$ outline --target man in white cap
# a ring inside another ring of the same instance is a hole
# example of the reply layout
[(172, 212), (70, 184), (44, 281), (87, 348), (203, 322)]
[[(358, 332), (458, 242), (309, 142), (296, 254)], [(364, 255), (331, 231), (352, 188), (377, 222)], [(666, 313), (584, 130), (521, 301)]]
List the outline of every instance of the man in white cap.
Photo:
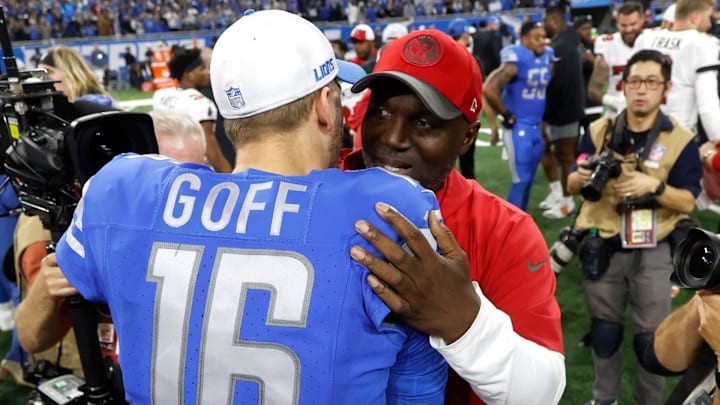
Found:
[[(343, 95), (342, 101), (343, 105), (350, 113), (346, 115), (345, 125), (350, 130), (353, 135), (353, 148), (358, 150), (361, 146), (361, 127), (369, 99), (369, 92), (354, 93), (349, 90), (353, 85), (346, 83), (342, 83)], [(382, 30), (383, 47), (377, 53), (376, 57), (372, 58), (361, 67), (368, 73), (372, 72), (385, 47), (391, 42), (408, 34), (407, 26), (399, 23), (390, 23)]]
[[(444, 229), (435, 213), (439, 210), (434, 194), (410, 179), (379, 169), (354, 172), (323, 170), (336, 165), (342, 130), (339, 80), (354, 81), (364, 74), (359, 67), (336, 60), (326, 36), (310, 22), (283, 10), (248, 12), (219, 37), (211, 64), (212, 89), (238, 156), (234, 174), (215, 173), (203, 165), (181, 163), (156, 156), (119, 155), (89, 181), (68, 231), (57, 245), (57, 262), (68, 280), (87, 300), (108, 302), (123, 349), (120, 358), (128, 403), (320, 403), (442, 403), (447, 369), (440, 355), (430, 347), (428, 336), (386, 319), (390, 311), (366, 284), (368, 270), (350, 259), (350, 246), (364, 241), (353, 229), (356, 218), (376, 216), (376, 202), (383, 201), (399, 208), (422, 232), (438, 234)], [(389, 237), (399, 240), (398, 235), (386, 226)]]
[(389, 23), (382, 31), (382, 46), (377, 52), (376, 57), (370, 58), (367, 62), (362, 65), (363, 69), (368, 73), (371, 73), (381, 53), (383, 48), (388, 44), (394, 40), (402, 37), (408, 34), (408, 29), (406, 25), (398, 23)]
[(676, 5), (673, 3), (668, 6), (663, 13), (661, 24), (661, 28), (666, 29), (671, 29), (674, 23), (675, 17), (675, 11)]
[(384, 45), (386, 45), (393, 40), (401, 37), (408, 34), (408, 29), (406, 25), (398, 23), (390, 23), (383, 29), (382, 34), (382, 41)]
[(357, 24), (352, 30), (349, 38), (353, 45), (355, 53), (355, 57), (351, 58), (350, 62), (354, 63), (361, 66), (374, 57), (376, 53), (375, 42), (375, 33), (369, 25), (365, 24)]

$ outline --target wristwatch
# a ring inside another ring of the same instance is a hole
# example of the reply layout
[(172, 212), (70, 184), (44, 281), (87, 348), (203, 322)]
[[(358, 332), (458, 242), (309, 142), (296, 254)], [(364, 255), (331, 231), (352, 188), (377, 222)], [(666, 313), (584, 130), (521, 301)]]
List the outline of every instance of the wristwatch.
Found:
[(659, 196), (663, 194), (666, 188), (666, 184), (665, 183), (661, 181), (656, 189), (652, 194), (654, 196)]

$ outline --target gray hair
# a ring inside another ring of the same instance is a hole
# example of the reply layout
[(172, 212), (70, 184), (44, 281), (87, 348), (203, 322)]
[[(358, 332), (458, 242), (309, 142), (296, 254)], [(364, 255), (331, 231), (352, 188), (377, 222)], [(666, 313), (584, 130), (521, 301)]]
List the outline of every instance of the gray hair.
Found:
[(152, 117), (154, 128), (156, 133), (161, 132), (166, 135), (170, 135), (176, 137), (192, 137), (196, 136), (202, 139), (203, 145), (206, 143), (203, 129), (201, 125), (188, 114), (181, 111), (169, 109), (155, 109), (148, 114)]

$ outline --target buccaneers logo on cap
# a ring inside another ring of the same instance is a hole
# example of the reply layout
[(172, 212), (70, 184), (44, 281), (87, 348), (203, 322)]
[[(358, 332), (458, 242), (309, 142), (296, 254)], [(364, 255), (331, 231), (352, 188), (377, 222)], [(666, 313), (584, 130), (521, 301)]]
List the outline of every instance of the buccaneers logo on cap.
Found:
[(404, 59), (409, 63), (421, 66), (427, 66), (435, 64), (440, 58), (442, 50), (440, 45), (434, 37), (429, 35), (421, 35), (411, 39), (407, 44), (406, 42), (403, 52)]

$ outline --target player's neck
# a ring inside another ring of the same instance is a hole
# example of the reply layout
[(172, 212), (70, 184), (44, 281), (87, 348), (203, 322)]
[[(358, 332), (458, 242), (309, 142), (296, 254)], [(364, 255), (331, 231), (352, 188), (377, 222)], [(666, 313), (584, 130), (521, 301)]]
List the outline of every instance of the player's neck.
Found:
[(178, 86), (179, 89), (188, 89), (195, 88), (194, 84), (188, 81), (189, 80), (182, 79), (184, 80), (179, 81)]
[(251, 168), (271, 173), (289, 176), (296, 176), (307, 175), (313, 170), (328, 169), (328, 159), (323, 152), (327, 147), (318, 143), (318, 134), (308, 134), (304, 129), (281, 134), (270, 134), (258, 137), (259, 140), (242, 145), (236, 149), (236, 162), (234, 172), (240, 172)]
[(673, 25), (671, 29), (671, 31), (679, 31), (688, 30), (692, 29), (697, 30), (697, 26), (688, 20), (682, 20), (680, 21), (676, 21)]

